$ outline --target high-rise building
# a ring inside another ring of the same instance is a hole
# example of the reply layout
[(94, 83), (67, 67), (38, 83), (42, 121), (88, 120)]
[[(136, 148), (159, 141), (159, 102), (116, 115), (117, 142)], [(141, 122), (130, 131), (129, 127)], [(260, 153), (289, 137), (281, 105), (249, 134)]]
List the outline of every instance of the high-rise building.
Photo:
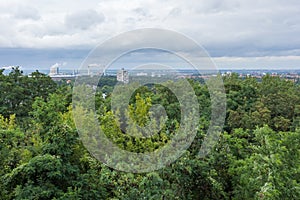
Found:
[(129, 75), (128, 71), (127, 71), (123, 68), (117, 72), (117, 81), (119, 81), (127, 84), (129, 81)]

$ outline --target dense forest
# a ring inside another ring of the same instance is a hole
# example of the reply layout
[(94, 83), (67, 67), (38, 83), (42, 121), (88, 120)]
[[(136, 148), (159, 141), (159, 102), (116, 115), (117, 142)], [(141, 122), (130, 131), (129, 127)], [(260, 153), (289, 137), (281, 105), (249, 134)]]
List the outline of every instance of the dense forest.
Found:
[[(260, 80), (252, 77), (242, 78), (235, 74), (223, 77), (226, 94), (226, 121), (217, 143), (206, 157), (198, 158), (198, 153), (209, 126), (211, 114), (211, 102), (209, 90), (202, 79), (188, 80), (196, 95), (199, 106), (200, 117), (195, 138), (191, 145), (179, 159), (162, 169), (146, 173), (131, 173), (115, 170), (98, 161), (84, 146), (79, 136), (73, 119), (72, 106), (72, 83), (68, 84), (64, 81), (55, 82), (49, 77), (37, 71), (28, 76), (17, 68), (6, 74), (0, 69), (0, 199), (87, 199), (154, 199), (240, 199), (300, 199), (300, 86), (290, 81), (267, 75)], [(111, 110), (111, 96), (116, 80), (112, 77), (108, 77), (98, 84), (95, 103), (99, 121), (108, 138), (121, 148), (134, 152), (155, 151), (171, 140), (180, 122), (180, 107), (177, 97), (166, 87), (158, 84), (141, 86), (131, 97), (126, 113), (132, 121), (127, 124), (118, 124), (119, 116)], [(131, 131), (131, 124), (146, 125), (151, 106), (159, 103), (164, 107), (168, 117), (161, 131), (149, 138), (136, 138), (121, 130), (119, 126), (124, 126), (126, 130)], [(107, 98), (101, 97), (104, 92)]]

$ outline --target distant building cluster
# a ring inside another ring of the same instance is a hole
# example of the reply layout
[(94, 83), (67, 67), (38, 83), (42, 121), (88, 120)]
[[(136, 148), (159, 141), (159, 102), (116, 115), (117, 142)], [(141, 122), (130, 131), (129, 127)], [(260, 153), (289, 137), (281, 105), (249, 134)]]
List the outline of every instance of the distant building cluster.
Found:
[(59, 81), (60, 80), (64, 79), (68, 79), (67, 82), (68, 84), (71, 80), (69, 79), (75, 79), (77, 75), (76, 71), (74, 70), (72, 74), (66, 74), (62, 73), (59, 71), (59, 67), (57, 66), (51, 66), (50, 69), (49, 75), (52, 79), (53, 80)]
[[(287, 70), (241, 70), (237, 71), (234, 71), (240, 78), (253, 77), (253, 78), (262, 79), (264, 76), (269, 75), (273, 77), (278, 77), (294, 82), (299, 82), (300, 76), (299, 72), (295, 72)], [(225, 72), (224, 72), (220, 75), (225, 76), (230, 76), (233, 72), (229, 71)]]
[(117, 81), (122, 82), (126, 84), (129, 82), (129, 75), (128, 71), (127, 71), (123, 68), (117, 72)]
[[(74, 79), (79, 76), (92, 76), (96, 75), (111, 76), (116, 76), (117, 80), (118, 81), (126, 84), (129, 83), (129, 72), (123, 68), (119, 70), (114, 70), (116, 69), (106, 71), (104, 70), (101, 74), (97, 71), (92, 71), (91, 67), (97, 67), (101, 65), (92, 64), (87, 67), (87, 73), (79, 73), (79, 71), (73, 70), (73, 72), (61, 73), (58, 66), (51, 66), (50, 69), (49, 76), (54, 80), (60, 80), (65, 79), (70, 80)], [(255, 78), (260, 79), (266, 75), (268, 75), (282, 78), (296, 83), (300, 83), (300, 70), (253, 70), (249, 69), (249, 70), (244, 69), (242, 70), (221, 70), (220, 73), (221, 76), (230, 76), (233, 74), (237, 74), (241, 78), (251, 77)], [(166, 77), (170, 76), (177, 78), (197, 78), (208, 79), (214, 76), (218, 76), (215, 74), (209, 74), (201, 75), (198, 71), (192, 70), (182, 70), (177, 73), (171, 74), (167, 71), (163, 70), (150, 71), (140, 70), (134, 70), (130, 72), (132, 77)]]

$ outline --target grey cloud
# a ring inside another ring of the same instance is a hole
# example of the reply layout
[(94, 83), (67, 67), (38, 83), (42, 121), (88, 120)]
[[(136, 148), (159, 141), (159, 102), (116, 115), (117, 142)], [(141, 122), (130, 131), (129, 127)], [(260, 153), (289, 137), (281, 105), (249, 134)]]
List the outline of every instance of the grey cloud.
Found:
[(133, 11), (138, 14), (144, 16), (148, 16), (149, 15), (147, 10), (143, 8), (140, 7), (133, 10)]
[(212, 10), (208, 13), (199, 13), (194, 10), (195, 14), (191, 13), (197, 21), (197, 29), (191, 29), (192, 34), (186, 31), (185, 32), (204, 45), (210, 53), (216, 56), (254, 56), (277, 55), (290, 55), (292, 51), (294, 56), (300, 50), (300, 40), (299, 36), (300, 32), (299, 20), (300, 14), (300, 5), (293, 5), (278, 1), (274, 4), (268, 4), (265, 2), (259, 2), (254, 0), (252, 4), (250, 1), (242, 1), (238, 4), (234, 1), (225, 1), (220, 5), (214, 5), (214, 1), (206, 4), (208, 10)]
[(82, 11), (76, 12), (66, 16), (65, 19), (65, 25), (70, 28), (85, 30), (88, 29), (93, 26), (101, 23), (104, 22), (105, 18), (103, 14), (95, 11), (96, 10), (84, 10)]
[(141, 22), (150, 21), (154, 19), (154, 17), (151, 13), (149, 9), (147, 8), (138, 7), (138, 8), (133, 9), (132, 11), (134, 15), (133, 16), (133, 17), (136, 22), (139, 21)]
[(174, 17), (175, 15), (175, 17), (180, 15), (182, 12), (181, 8), (176, 7), (174, 8), (169, 12), (169, 16), (170, 16)]
[(15, 11), (14, 13), (14, 17), (18, 19), (26, 19), (39, 20), (41, 17), (37, 9), (36, 9), (32, 7), (22, 6), (18, 6)]
[[(142, 2), (135, 0), (124, 3), (118, 0), (108, 1), (78, 1), (74, 2), (67, 0), (47, 5), (42, 0), (34, 3), (11, 3), (7, 2), (0, 6), (0, 26), (4, 30), (0, 36), (0, 46), (5, 47), (11, 46), (20, 47), (33, 47), (41, 45), (54, 48), (59, 45), (69, 48), (76, 46), (93, 47), (102, 41), (116, 34), (138, 28), (149, 27), (165, 28), (179, 31), (194, 39), (206, 48), (214, 56), (252, 56), (275, 55), (300, 55), (300, 0), (289, 0), (285, 1), (279, 0), (266, 1), (256, 0), (208, 0), (171, 1), (147, 0)], [(169, 40), (160, 42), (181, 47), (186, 47), (178, 41)], [(66, 13), (65, 5), (69, 5), (68, 9), (70, 13)], [(123, 45), (115, 45), (120, 49)], [(154, 39), (160, 36), (152, 35)], [(22, 19), (32, 19), (37, 21), (27, 20)]]
[(19, 31), (25, 34), (31, 35), (38, 38), (42, 38), (46, 36), (56, 36), (60, 35), (61, 36), (66, 34), (67, 32), (65, 31), (67, 31), (64, 25), (64, 24), (57, 22), (48, 22), (44, 24), (28, 24), (20, 27)]
[[(89, 49), (64, 49), (60, 48), (50, 49), (15, 48), (0, 48), (0, 66), (9, 66), (11, 65), (24, 67), (26, 69), (36, 69), (36, 68), (48, 70), (53, 63), (62, 63), (64, 69), (69, 68), (79, 67), (85, 56), (87, 56)], [(66, 62), (66, 65), (63, 63)]]

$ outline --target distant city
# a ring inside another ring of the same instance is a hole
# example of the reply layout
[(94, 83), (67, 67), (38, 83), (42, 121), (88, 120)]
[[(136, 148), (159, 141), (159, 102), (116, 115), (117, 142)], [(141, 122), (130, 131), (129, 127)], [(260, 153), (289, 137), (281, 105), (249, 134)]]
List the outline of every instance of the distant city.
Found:
[[(83, 73), (79, 70), (69, 69), (61, 69), (57, 66), (53, 66), (48, 70), (39, 70), (40, 72), (48, 75), (54, 80), (70, 79), (74, 79), (78, 76), (94, 76), (98, 75), (109, 76), (116, 76), (118, 81), (126, 83), (130, 82), (129, 81), (129, 76), (150, 77), (160, 77), (165, 76), (170, 73), (168, 70), (156, 70), (152, 69), (136, 70), (130, 70), (125, 67), (120, 69), (111, 69), (105, 70), (103, 74), (98, 73), (96, 66), (92, 71), (89, 66), (87, 72)], [(236, 73), (239, 77), (243, 78), (248, 77), (253, 77), (259, 79), (266, 75), (275, 76), (299, 83), (300, 81), (300, 69), (283, 69), (279, 70), (265, 69), (243, 69), (239, 70), (233, 69), (228, 70), (222, 69), (217, 72), (223, 76), (227, 76), (233, 74), (231, 73)], [(177, 78), (201, 78), (205, 79), (216, 75), (216, 72), (208, 73), (207, 71), (203, 74), (199, 71), (192, 69), (177, 69), (172, 71), (172, 76), (175, 76)], [(21, 69), (25, 74), (29, 75), (36, 70), (31, 70)], [(5, 73), (10, 72), (7, 68)]]
[[(251, 77), (257, 78), (259, 79), (268, 74), (272, 76), (278, 76), (278, 77), (290, 80), (294, 82), (299, 82), (300, 76), (300, 70), (282, 70), (261, 69), (259, 70), (255, 69), (253, 70), (249, 69), (237, 70), (228, 70), (219, 70), (219, 74), (223, 76), (227, 76), (233, 73), (237, 73), (240, 78)], [(164, 76), (168, 74), (167, 70), (150, 70), (152, 69), (146, 70), (126, 70), (126, 68), (118, 69), (109, 69), (105, 71), (102, 75), (107, 76), (117, 76), (117, 80), (125, 83), (129, 83), (129, 75), (132, 76), (146, 77), (148, 76), (155, 77), (159, 77)], [(87, 74), (81, 74), (76, 70), (65, 70), (60, 72), (58, 67), (51, 67), (50, 69), (49, 76), (55, 79), (70, 78), (74, 78), (81, 75), (86, 75), (90, 76), (99, 75), (96, 69), (95, 71), (89, 70), (87, 72)], [(204, 76), (199, 71), (191, 69), (178, 69), (172, 74), (178, 78), (207, 78), (217, 74), (210, 74), (206, 72)]]

